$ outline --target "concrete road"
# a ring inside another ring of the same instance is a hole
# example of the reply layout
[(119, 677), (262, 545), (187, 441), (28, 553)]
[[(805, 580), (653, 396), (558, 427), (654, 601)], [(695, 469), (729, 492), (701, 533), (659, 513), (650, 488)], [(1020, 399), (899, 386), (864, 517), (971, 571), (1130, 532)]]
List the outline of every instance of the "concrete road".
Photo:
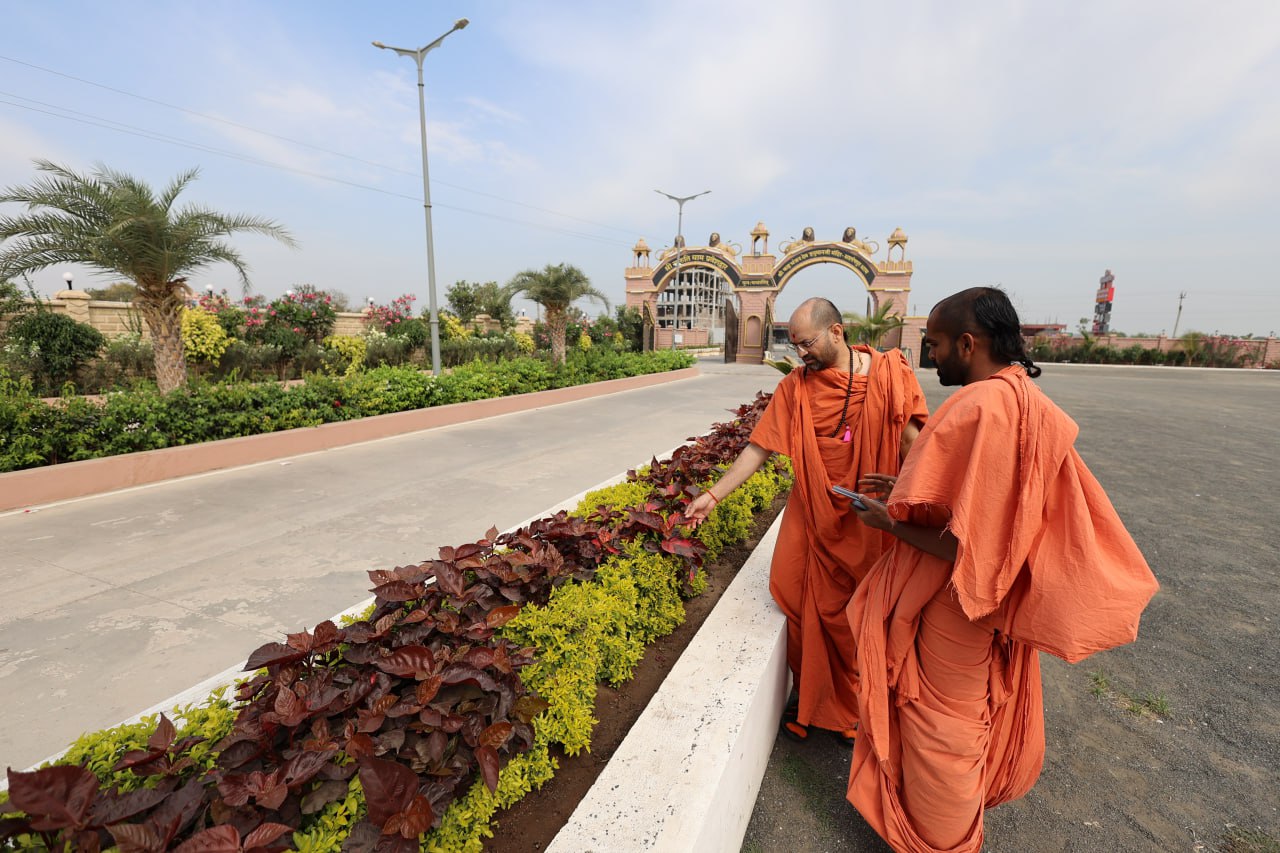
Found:
[(231, 470), (0, 516), (0, 766), (22, 769), (62, 749), (82, 732), (110, 726), (241, 661), (261, 643), (280, 640), (283, 632), (311, 626), (368, 597), (367, 571), (434, 558), (439, 547), (475, 541), (492, 525), (504, 530), (709, 428), (760, 390), (772, 390), (782, 375), (769, 368), (702, 361), (698, 378)]

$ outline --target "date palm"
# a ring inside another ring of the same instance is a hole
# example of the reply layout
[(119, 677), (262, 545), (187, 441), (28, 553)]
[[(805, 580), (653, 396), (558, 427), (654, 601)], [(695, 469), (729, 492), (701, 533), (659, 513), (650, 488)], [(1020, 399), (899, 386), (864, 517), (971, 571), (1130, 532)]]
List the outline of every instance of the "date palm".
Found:
[(129, 175), (100, 166), (86, 176), (49, 161), (36, 160), (36, 169), (44, 173), (29, 185), (6, 188), (0, 195), (0, 201), (26, 205), (28, 213), (0, 218), (0, 280), (56, 265), (76, 263), (131, 280), (138, 289), (133, 303), (145, 320), (153, 340), (157, 381), (162, 392), (186, 385), (186, 369), (181, 332), (181, 312), (187, 297), (186, 278), (204, 267), (223, 262), (230, 264), (248, 287), (247, 266), (238, 252), (222, 239), (236, 232), (260, 233), (294, 247), (292, 236), (279, 224), (258, 217), (221, 213), (196, 205), (174, 208), (178, 196), (199, 174), (195, 168), (177, 175), (158, 196), (149, 185)]
[(843, 314), (846, 335), (850, 343), (859, 343), (878, 348), (883, 338), (891, 332), (905, 325), (905, 319), (900, 315), (892, 313), (894, 305), (887, 301), (866, 317), (853, 313)]
[(592, 286), (586, 275), (577, 267), (566, 264), (548, 265), (541, 271), (527, 270), (517, 274), (507, 285), (512, 295), (521, 294), (544, 307), (551, 345), (553, 363), (562, 365), (565, 361), (566, 344), (565, 339), (569, 308), (577, 299), (588, 298), (601, 302), (607, 310), (609, 306), (607, 298)]

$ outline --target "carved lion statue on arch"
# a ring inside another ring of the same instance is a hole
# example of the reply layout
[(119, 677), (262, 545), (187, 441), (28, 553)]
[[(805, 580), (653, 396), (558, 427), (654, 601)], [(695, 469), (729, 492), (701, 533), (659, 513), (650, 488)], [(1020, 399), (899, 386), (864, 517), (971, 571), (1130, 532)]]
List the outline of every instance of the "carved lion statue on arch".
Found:
[(803, 229), (801, 238), (797, 240), (793, 240), (783, 245), (782, 248), (784, 255), (800, 249), (809, 244), (815, 242), (815, 233), (813, 227), (807, 226)]

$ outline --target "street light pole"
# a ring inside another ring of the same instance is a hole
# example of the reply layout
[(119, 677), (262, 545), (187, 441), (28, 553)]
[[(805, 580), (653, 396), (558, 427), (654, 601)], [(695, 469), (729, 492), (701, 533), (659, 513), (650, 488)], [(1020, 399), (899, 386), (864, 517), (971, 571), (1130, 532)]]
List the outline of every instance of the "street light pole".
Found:
[[(654, 189), (657, 193), (677, 202), (678, 208), (678, 226), (676, 242), (676, 257), (675, 280), (678, 292), (682, 262), (683, 245), (682, 230), (682, 223), (683, 207), (685, 203), (693, 199), (712, 192), (708, 190), (686, 197), (679, 197)], [(674, 349), (675, 334), (674, 329), (678, 327), (678, 312), (673, 327), (673, 347)]]
[(420, 116), (420, 129), (424, 204), (428, 270), (429, 318), (433, 375), (439, 375), (441, 371), (439, 333), (439, 321), (435, 280), (434, 255), (428, 166), (423, 67), (423, 61), (427, 53), (439, 46), (447, 36), (466, 27), (469, 22), (467, 18), (460, 18), (449, 31), (420, 49), (409, 49), (390, 46), (378, 41), (371, 42), (376, 48), (392, 50), (396, 54), (414, 59), (417, 67)]

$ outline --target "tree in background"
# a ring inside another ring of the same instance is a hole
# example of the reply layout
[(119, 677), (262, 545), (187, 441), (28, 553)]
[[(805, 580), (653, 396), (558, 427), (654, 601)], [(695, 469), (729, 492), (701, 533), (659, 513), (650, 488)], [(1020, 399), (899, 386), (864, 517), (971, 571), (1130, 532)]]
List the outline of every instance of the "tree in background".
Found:
[(891, 332), (905, 325), (905, 319), (900, 315), (892, 313), (893, 304), (887, 302), (865, 317), (851, 312), (844, 313), (843, 317), (848, 343), (865, 344), (875, 348), (879, 347), (883, 338)]
[(615, 314), (615, 319), (618, 331), (621, 333), (626, 346), (633, 351), (638, 352), (643, 349), (643, 317), (639, 310), (633, 307), (617, 306)]
[(137, 292), (136, 286), (128, 282), (117, 282), (101, 288), (85, 288), (84, 292), (94, 300), (124, 302), (131, 302), (135, 299)]
[(350, 297), (344, 292), (336, 289), (328, 289), (327, 292), (331, 300), (331, 306), (335, 312), (344, 313), (353, 311), (350, 301)]
[(0, 279), (0, 319), (8, 318), (12, 319), (31, 310), (34, 296), (29, 298), (17, 285), (10, 281)]
[(154, 347), (157, 382), (161, 391), (168, 391), (186, 384), (186, 367), (181, 330), (182, 310), (188, 298), (187, 276), (221, 261), (233, 265), (245, 287), (249, 286), (246, 262), (223, 238), (238, 232), (260, 233), (292, 246), (297, 245), (285, 229), (272, 221), (247, 215), (225, 214), (194, 205), (173, 209), (179, 195), (198, 175), (196, 168), (179, 174), (158, 196), (146, 182), (101, 166), (85, 176), (48, 161), (36, 160), (36, 169), (47, 174), (27, 186), (8, 187), (0, 195), (0, 201), (26, 205), (28, 213), (0, 219), (0, 279), (71, 262), (126, 277), (138, 287), (134, 304), (148, 324)]
[(1201, 363), (1204, 359), (1208, 337), (1204, 333), (1192, 330), (1185, 333), (1179, 337), (1179, 347), (1186, 355), (1186, 363), (1191, 364)]
[(566, 343), (565, 339), (569, 310), (573, 303), (579, 299), (588, 298), (601, 302), (607, 310), (609, 306), (607, 298), (592, 286), (586, 275), (577, 267), (566, 264), (548, 265), (541, 271), (527, 270), (517, 274), (507, 285), (513, 296), (519, 293), (543, 307), (548, 328), (553, 364), (565, 363)]
[(461, 279), (446, 290), (446, 301), (451, 312), (464, 322), (469, 323), (479, 314), (483, 313), (500, 323), (504, 329), (514, 324), (515, 318), (511, 303), (514, 294), (509, 285), (505, 287), (494, 281), (482, 283), (472, 283)]
[(26, 362), (26, 370), (31, 374), (35, 388), (42, 394), (55, 394), (60, 385), (73, 379), (77, 370), (100, 351), (105, 342), (103, 335), (95, 328), (44, 308), (38, 307), (14, 320), (6, 331), (7, 338), (20, 352)]

